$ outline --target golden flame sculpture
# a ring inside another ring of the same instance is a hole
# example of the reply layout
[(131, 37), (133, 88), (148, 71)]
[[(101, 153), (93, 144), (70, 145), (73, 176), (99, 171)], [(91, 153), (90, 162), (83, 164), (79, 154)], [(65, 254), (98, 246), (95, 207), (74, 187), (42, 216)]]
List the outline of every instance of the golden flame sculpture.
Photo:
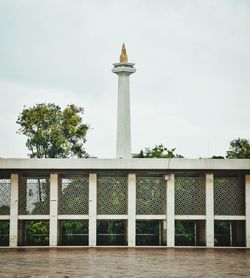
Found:
[(125, 44), (123, 42), (120, 58), (120, 63), (127, 63), (128, 61), (128, 57), (127, 56)]

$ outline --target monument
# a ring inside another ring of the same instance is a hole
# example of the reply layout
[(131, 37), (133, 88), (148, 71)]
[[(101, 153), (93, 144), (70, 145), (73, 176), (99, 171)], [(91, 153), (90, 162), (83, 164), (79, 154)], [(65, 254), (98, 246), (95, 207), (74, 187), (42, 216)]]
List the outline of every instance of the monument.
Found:
[(127, 159), (131, 158), (131, 134), (130, 111), (130, 93), (129, 80), (129, 76), (135, 72), (134, 63), (129, 63), (126, 51), (125, 44), (123, 44), (121, 53), (120, 58), (120, 63), (113, 63), (114, 67), (112, 70), (112, 72), (118, 75), (118, 97), (117, 120), (117, 130), (116, 153), (116, 159)]

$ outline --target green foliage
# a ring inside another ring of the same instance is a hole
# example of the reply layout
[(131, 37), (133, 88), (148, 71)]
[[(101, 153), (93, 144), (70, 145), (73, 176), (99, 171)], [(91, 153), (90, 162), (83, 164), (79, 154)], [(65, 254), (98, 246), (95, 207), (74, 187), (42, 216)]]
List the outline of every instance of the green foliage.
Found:
[(49, 221), (43, 221), (37, 220), (39, 221), (27, 221), (26, 224), (26, 240), (25, 245), (32, 245), (36, 246), (43, 245), (48, 245), (49, 241)]
[(159, 236), (159, 221), (157, 220), (144, 220), (140, 221), (137, 221), (136, 226), (136, 234), (150, 234)]
[(101, 220), (97, 221), (97, 229), (98, 233), (103, 234), (109, 234), (111, 235), (120, 234), (124, 233), (125, 229), (125, 224), (123, 220)]
[(133, 157), (134, 158), (183, 158), (183, 156), (175, 153), (175, 148), (171, 149), (169, 149), (163, 146), (163, 144), (158, 144), (160, 145), (155, 145), (155, 147), (151, 149), (152, 148), (145, 148), (145, 151), (141, 150), (138, 154), (134, 154)]
[(136, 221), (136, 245), (141, 246), (159, 245), (159, 220), (140, 220)]
[(36, 234), (48, 234), (49, 232), (48, 228), (48, 224), (47, 221), (29, 221), (26, 226), (26, 231), (28, 235), (29, 233), (33, 235)]
[(57, 158), (76, 157), (80, 158), (87, 157), (87, 154), (83, 146), (86, 141), (86, 134), (90, 126), (82, 123), (81, 115), (83, 114), (83, 108), (73, 105), (69, 105), (63, 110), (58, 106), (54, 104), (43, 104), (38, 104), (30, 108), (24, 108), (18, 117), (17, 122), (20, 126), (18, 133), (28, 137), (26, 144), (27, 147), (30, 152), (29, 156), (32, 158)]
[(125, 221), (123, 220), (100, 220), (98, 221), (97, 222), (97, 239), (98, 245), (122, 245), (124, 244), (125, 226)]
[(214, 234), (215, 232), (214, 238), (214, 242), (215, 246), (230, 246), (230, 221), (217, 220), (214, 224)]
[(222, 234), (229, 235), (230, 233), (230, 222), (228, 221), (215, 221), (215, 225), (214, 230), (215, 228), (215, 234)]
[(4, 205), (3, 204), (0, 208), (0, 215), (8, 215), (10, 212), (10, 206)]
[(9, 220), (1, 220), (0, 223), (0, 246), (8, 246), (9, 244)]
[(176, 220), (175, 223), (175, 244), (178, 246), (190, 246), (194, 245), (194, 221), (187, 221), (189, 220), (184, 221), (180, 220)]
[(238, 138), (230, 142), (230, 147), (228, 151), (227, 150), (227, 154), (226, 158), (233, 159), (250, 159), (250, 142), (246, 139), (240, 138)]
[(61, 222), (61, 244), (64, 245), (88, 245), (88, 221), (86, 220), (64, 220), (62, 221)]
[(193, 225), (194, 225), (192, 220), (190, 221), (188, 220), (184, 221), (180, 220), (176, 220), (175, 223), (175, 232), (176, 234), (180, 234), (184, 235), (184, 234), (190, 237), (191, 236), (192, 238), (193, 230)]
[(222, 156), (213, 155), (211, 158), (212, 159), (224, 159), (224, 157)]
[(62, 234), (66, 234), (72, 236), (75, 234), (88, 234), (88, 221), (76, 220), (63, 220), (62, 223)]
[(1, 220), (0, 223), (0, 232), (1, 236), (3, 234), (9, 234), (9, 221), (7, 220)]

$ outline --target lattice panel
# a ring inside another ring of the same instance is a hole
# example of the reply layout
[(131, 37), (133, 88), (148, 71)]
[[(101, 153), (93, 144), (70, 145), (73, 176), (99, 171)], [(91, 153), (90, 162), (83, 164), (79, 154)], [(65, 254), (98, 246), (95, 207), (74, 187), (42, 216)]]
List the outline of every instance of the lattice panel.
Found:
[(205, 177), (175, 177), (175, 215), (205, 215), (206, 206), (205, 195)]
[(89, 181), (88, 177), (80, 176), (82, 177), (76, 177), (60, 178), (59, 183), (59, 214), (69, 215), (69, 214), (73, 215), (88, 214), (89, 203), (88, 199), (89, 193)]
[(11, 188), (11, 184), (10, 179), (0, 179), (0, 215), (9, 215), (10, 213), (10, 200)]
[(165, 182), (163, 178), (155, 177), (138, 177), (136, 180), (136, 214), (141, 215), (162, 215), (166, 214), (166, 187)]
[(245, 215), (245, 190), (244, 179), (240, 177), (214, 177), (214, 211), (215, 215)]
[(97, 183), (97, 214), (104, 215), (108, 214), (111, 215), (126, 215), (127, 213), (127, 202), (128, 197), (127, 192), (128, 192), (127, 187), (127, 178), (125, 177), (99, 177)]
[(21, 177), (19, 187), (19, 215), (48, 215), (49, 213), (50, 188), (50, 183), (48, 177)]

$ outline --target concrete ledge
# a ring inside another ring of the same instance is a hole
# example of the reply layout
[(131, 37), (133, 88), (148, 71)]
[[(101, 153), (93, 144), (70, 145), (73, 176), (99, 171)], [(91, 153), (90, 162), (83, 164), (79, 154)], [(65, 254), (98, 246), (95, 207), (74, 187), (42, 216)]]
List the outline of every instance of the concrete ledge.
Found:
[(80, 249), (84, 250), (89, 249), (94, 250), (92, 249), (101, 250), (107, 249), (108, 250), (113, 249), (117, 251), (117, 250), (122, 249), (138, 249), (153, 249), (151, 250), (158, 249), (190, 249), (194, 250), (201, 249), (206, 249), (210, 250), (214, 249), (225, 250), (231, 249), (234, 250), (238, 249), (245, 250), (250, 250), (250, 248), (246, 247), (220, 246), (213, 247), (199, 246), (176, 246), (172, 247), (164, 246), (137, 246), (133, 247), (125, 246), (97, 246), (93, 247), (89, 246), (40, 246), (21, 246), (15, 247), (1, 246), (0, 248), (1, 252), (5, 250), (6, 251), (26, 250), (29, 251), (35, 250), (33, 251), (49, 250), (53, 250), (57, 249), (61, 250), (65, 249), (66, 250), (72, 249), (72, 250), (76, 249)]
[(231, 160), (223, 159), (34, 159), (2, 158), (0, 161), (0, 170), (15, 170), (30, 169), (28, 170), (37, 169), (53, 169), (58, 170), (63, 169), (82, 170), (171, 170), (222, 170), (250, 170), (250, 159), (229, 159)]

